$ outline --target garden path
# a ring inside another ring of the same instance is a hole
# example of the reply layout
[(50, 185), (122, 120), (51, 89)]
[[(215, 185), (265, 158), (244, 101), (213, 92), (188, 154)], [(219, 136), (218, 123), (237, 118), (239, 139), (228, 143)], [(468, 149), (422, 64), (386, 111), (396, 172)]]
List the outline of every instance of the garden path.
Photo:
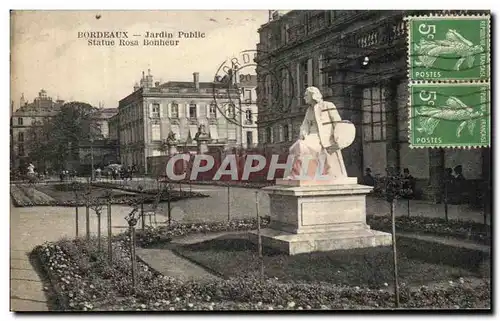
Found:
[[(48, 311), (47, 301), (44, 291), (44, 284), (30, 261), (29, 254), (34, 247), (48, 241), (55, 241), (65, 237), (73, 238), (75, 234), (75, 225), (74, 208), (62, 207), (26, 207), (22, 208), (14, 207), (11, 201), (10, 218), (10, 311)], [(113, 225), (113, 233), (118, 233), (124, 230), (122, 226), (124, 221), (123, 217), (128, 208), (122, 206), (120, 211), (113, 211), (112, 221), (118, 223)], [(79, 208), (79, 233), (82, 237), (85, 232), (85, 208)], [(91, 211), (90, 230), (95, 235), (97, 228), (97, 216)], [(102, 234), (106, 234), (107, 222), (104, 214), (101, 225)]]

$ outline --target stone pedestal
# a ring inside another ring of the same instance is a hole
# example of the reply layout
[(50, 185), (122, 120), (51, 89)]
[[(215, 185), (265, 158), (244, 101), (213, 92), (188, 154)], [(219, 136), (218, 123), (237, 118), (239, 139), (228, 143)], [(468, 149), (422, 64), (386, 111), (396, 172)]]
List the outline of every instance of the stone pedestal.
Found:
[(172, 156), (178, 153), (178, 152), (177, 148), (175, 144), (169, 144), (168, 147), (168, 155), (171, 156)]
[[(271, 220), (269, 227), (261, 230), (262, 240), (263, 245), (278, 249), (291, 255), (314, 252), (367, 247), (383, 246), (392, 244), (391, 234), (373, 230), (366, 224), (366, 195), (371, 191), (372, 187), (357, 184), (357, 179), (348, 177), (343, 179), (329, 182), (321, 181), (310, 182), (287, 180), (278, 180), (275, 186), (263, 188), (263, 190), (269, 193)], [(257, 242), (257, 231), (252, 231), (251, 240)]]
[(208, 143), (209, 139), (210, 138), (201, 136), (197, 139), (198, 153), (200, 154), (204, 154), (208, 152)]

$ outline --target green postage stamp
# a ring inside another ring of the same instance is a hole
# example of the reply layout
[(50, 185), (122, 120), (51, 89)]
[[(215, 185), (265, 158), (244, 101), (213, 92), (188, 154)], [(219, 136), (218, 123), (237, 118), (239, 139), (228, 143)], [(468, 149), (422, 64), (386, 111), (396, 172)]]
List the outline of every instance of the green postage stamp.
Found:
[(409, 106), (410, 126), (410, 147), (455, 147), (459, 148), (490, 147), (490, 83), (477, 83), (446, 83), (410, 84), (410, 101)]
[(472, 15), (470, 16), (416, 16), (407, 18), (408, 34), (409, 75), (411, 80), (487, 80), (490, 76), (490, 15)]

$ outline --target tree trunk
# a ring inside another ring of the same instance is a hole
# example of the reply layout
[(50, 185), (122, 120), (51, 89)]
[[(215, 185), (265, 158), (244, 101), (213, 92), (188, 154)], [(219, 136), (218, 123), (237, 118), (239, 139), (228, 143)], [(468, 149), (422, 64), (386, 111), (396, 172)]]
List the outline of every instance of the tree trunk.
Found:
[(135, 228), (134, 226), (130, 226), (130, 244), (131, 260), (132, 266), (131, 265), (132, 286), (132, 290), (134, 294), (136, 290), (137, 279), (136, 281), (137, 275), (136, 255), (135, 252)]

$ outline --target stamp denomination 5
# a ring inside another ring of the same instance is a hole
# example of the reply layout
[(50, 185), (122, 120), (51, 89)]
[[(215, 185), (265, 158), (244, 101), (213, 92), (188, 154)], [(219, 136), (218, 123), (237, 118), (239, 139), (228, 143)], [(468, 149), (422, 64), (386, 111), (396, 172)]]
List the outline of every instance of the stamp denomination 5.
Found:
[(410, 76), (411, 80), (488, 80), (490, 73), (490, 16), (432, 16), (434, 17), (409, 17), (408, 30), (409, 60)]
[(484, 83), (443, 84), (410, 84), (410, 147), (485, 147), (490, 145), (490, 84)]

